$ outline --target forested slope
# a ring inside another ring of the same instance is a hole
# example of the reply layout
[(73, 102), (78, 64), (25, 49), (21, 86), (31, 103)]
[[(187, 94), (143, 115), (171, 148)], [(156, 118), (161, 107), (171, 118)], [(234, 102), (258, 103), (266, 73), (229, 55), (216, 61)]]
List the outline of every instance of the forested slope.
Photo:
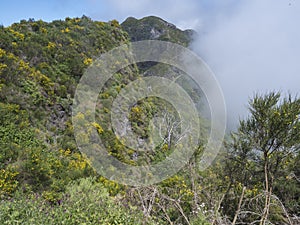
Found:
[[(130, 41), (151, 40), (168, 41), (188, 47), (196, 34), (192, 30), (182, 31), (171, 24), (157, 17), (148, 17), (141, 19), (129, 18), (120, 25), (118, 21), (102, 22), (94, 21), (85, 16), (79, 18), (68, 18), (51, 22), (24, 20), (7, 27), (0, 27), (0, 216), (0, 224), (214, 224), (299, 224), (300, 178), (299, 162), (300, 126), (300, 100), (291, 96), (286, 98), (278, 93), (255, 96), (250, 102), (250, 119), (242, 120), (237, 131), (227, 138), (223, 148), (212, 166), (204, 171), (199, 170), (199, 160), (206, 142), (206, 137), (209, 124), (205, 119), (201, 120), (201, 139), (193, 156), (185, 167), (173, 176), (158, 184), (145, 187), (132, 187), (116, 183), (105, 178), (96, 172), (88, 158), (80, 152), (76, 144), (72, 119), (73, 98), (79, 81), (86, 70), (101, 54)], [(157, 62), (147, 62), (131, 65), (118, 71), (105, 85), (99, 96), (97, 104), (97, 122), (87, 125), (97, 130), (109, 154), (132, 166), (145, 165), (162, 161), (172, 152), (174, 145), (163, 143), (150, 152), (137, 155), (134, 150), (124, 146), (111, 129), (110, 112), (113, 100), (128, 83), (141, 77), (162, 74), (183, 86), (196, 104), (201, 109), (203, 93), (188, 76), (175, 68)], [(171, 105), (158, 98), (151, 97), (138, 102), (131, 108), (129, 117), (133, 130), (145, 141), (149, 136), (149, 123), (153, 117), (163, 110), (162, 116), (175, 115), (171, 118), (176, 120), (178, 116)], [(83, 120), (85, 115), (74, 115)]]

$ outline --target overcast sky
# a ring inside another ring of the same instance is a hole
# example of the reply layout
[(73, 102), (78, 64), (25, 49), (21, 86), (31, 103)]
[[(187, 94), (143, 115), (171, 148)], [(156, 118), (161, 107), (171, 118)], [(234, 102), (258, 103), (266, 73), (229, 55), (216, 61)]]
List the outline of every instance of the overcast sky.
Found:
[(289, 91), (294, 94), (298, 93), (300, 89), (300, 0), (163, 0), (44, 0), (35, 1), (31, 0), (12, 0), (1, 2), (0, 13), (0, 23), (6, 26), (23, 19), (33, 18), (49, 21), (56, 19), (63, 19), (67, 17), (80, 17), (84, 14), (96, 20), (106, 21), (116, 19), (122, 21), (129, 16), (133, 16), (139, 18), (150, 15), (157, 15), (183, 29), (188, 28), (196, 29), (200, 35), (198, 40), (193, 44), (193, 49), (204, 59), (214, 72), (219, 81), (225, 96), (230, 123), (237, 120), (239, 116), (245, 117), (247, 101), (256, 92), (264, 93), (271, 90), (280, 90), (286, 93)]

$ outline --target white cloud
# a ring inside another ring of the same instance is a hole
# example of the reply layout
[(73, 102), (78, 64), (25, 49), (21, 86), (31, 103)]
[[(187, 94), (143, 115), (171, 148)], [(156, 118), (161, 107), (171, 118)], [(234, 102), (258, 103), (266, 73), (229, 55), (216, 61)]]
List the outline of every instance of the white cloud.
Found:
[(245, 0), (241, 1), (235, 0), (164, 0), (111, 0), (106, 3), (111, 16), (122, 21), (129, 16), (140, 18), (150, 15), (159, 16), (181, 28), (195, 28), (201, 36), (193, 45), (195, 51), (204, 58), (215, 73), (224, 91), (230, 121), (237, 121), (238, 116), (245, 116), (248, 99), (256, 92), (264, 93), (270, 90), (280, 90), (284, 92), (290, 91), (294, 94), (299, 93), (300, 77), (300, 32), (299, 28), (300, 14), (300, 2), (296, 0)]
[(244, 116), (248, 98), (252, 96), (254, 92), (260, 92), (264, 93), (271, 90), (280, 90), (284, 92), (290, 91), (294, 94), (299, 93), (300, 77), (300, 43), (299, 45), (300, 35), (299, 25), (300, 17), (300, 2), (293, 1), (290, 5), (288, 1), (280, 0), (276, 1), (266, 0), (252, 0), (250, 1), (244, 1), (238, 11), (229, 17), (220, 19), (216, 22), (215, 26), (207, 28), (209, 31), (198, 40), (194, 47), (205, 59), (215, 72), (223, 89), (227, 103), (230, 119), (237, 120), (239, 115)]
[(125, 20), (128, 16), (132, 16), (140, 18), (150, 15), (158, 16), (170, 22), (175, 24), (179, 27), (183, 29), (195, 27), (201, 18), (198, 15), (200, 7), (196, 0), (184, 0), (186, 1), (178, 0), (117, 0), (111, 0), (106, 3), (111, 6), (112, 13), (116, 16), (121, 20)]

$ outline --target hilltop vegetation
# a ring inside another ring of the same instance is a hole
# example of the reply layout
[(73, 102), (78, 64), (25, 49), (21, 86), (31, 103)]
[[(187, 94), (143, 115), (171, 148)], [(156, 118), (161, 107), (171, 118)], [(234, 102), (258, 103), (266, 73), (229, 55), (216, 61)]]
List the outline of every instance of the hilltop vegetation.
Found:
[(121, 25), (124, 30), (129, 34), (130, 41), (153, 40), (169, 41), (175, 43), (182, 45), (187, 47), (192, 40), (196, 32), (192, 30), (187, 30), (183, 31), (179, 29), (174, 25), (160, 18), (153, 16), (149, 16), (139, 20), (135, 18), (131, 17), (127, 18)]
[[(0, 27), (0, 224), (7, 224), (200, 224), (298, 224), (300, 207), (300, 172), (299, 168), (300, 122), (300, 98), (285, 97), (276, 92), (255, 96), (250, 102), (250, 118), (241, 121), (238, 130), (229, 137), (220, 154), (211, 167), (204, 171), (199, 171), (199, 160), (206, 143), (209, 125), (205, 119), (201, 118), (201, 138), (193, 156), (185, 167), (172, 177), (158, 184), (145, 187), (132, 187), (113, 182), (96, 173), (90, 160), (79, 151), (74, 136), (74, 128), (72, 122), (72, 110), (74, 94), (78, 83), (85, 71), (100, 55), (120, 45), (135, 41), (150, 39), (168, 41), (185, 46), (189, 45), (195, 33), (189, 30), (182, 31), (171, 24), (157, 17), (148, 17), (141, 19), (129, 18), (121, 24), (115, 20), (107, 22), (94, 21), (84, 15), (80, 18), (68, 18), (51, 22), (37, 21), (33, 19), (23, 20), (8, 27)], [(161, 142), (153, 151), (137, 154), (134, 150), (127, 147), (116, 137), (111, 127), (111, 119), (110, 114), (113, 101), (120, 91), (130, 82), (144, 76), (159, 75), (172, 79), (185, 88), (198, 107), (202, 107), (203, 93), (193, 80), (176, 68), (160, 63), (147, 62), (131, 65), (118, 71), (104, 86), (98, 97), (95, 124), (84, 124), (91, 129), (96, 129), (108, 153), (123, 162), (132, 166), (159, 163), (173, 152), (176, 135), (169, 135), (171, 140)], [(149, 124), (155, 115), (166, 116), (175, 126), (178, 118), (173, 106), (156, 97), (150, 97), (139, 101), (130, 109), (130, 123), (134, 132), (144, 141), (150, 138)], [(84, 123), (89, 116), (88, 111), (86, 115), (73, 115)], [(86, 141), (90, 141), (94, 138), (89, 134), (85, 134)], [(176, 128), (172, 134), (176, 134)]]

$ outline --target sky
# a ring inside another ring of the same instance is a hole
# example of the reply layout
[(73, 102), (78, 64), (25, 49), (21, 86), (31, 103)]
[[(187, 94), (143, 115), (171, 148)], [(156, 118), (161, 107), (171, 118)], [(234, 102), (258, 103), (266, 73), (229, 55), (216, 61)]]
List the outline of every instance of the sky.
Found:
[(1, 2), (0, 13), (0, 24), (7, 26), (22, 19), (34, 18), (36, 20), (41, 19), (47, 21), (69, 17), (80, 17), (84, 14), (95, 20), (107, 21), (116, 19), (122, 22), (129, 16), (140, 18), (150, 15), (158, 16), (182, 29), (192, 28), (198, 32), (199, 36), (192, 45), (192, 49), (205, 60), (216, 76), (224, 93), (228, 114), (229, 126), (236, 123), (238, 119), (246, 116), (248, 99), (256, 93), (265, 93), (269, 91), (281, 91), (285, 93), (299, 94), (300, 84), (300, 0), (51, 0), (41, 0), (37, 1), (31, 0), (11, 0)]
[(66, 17), (80, 17), (83, 15), (89, 16), (93, 19), (106, 21), (116, 19), (122, 22), (129, 16), (133, 16), (139, 18), (149, 15), (157, 15), (173, 23), (182, 28), (193, 28), (199, 21), (197, 14), (209, 8), (213, 10), (220, 7), (229, 6), (231, 2), (236, 2), (233, 0), (224, 0), (219, 2), (229, 2), (227, 3), (215, 3), (219, 1), (202, 0), (198, 1), (194, 0), (163, 0), (165, 1), (157, 0), (12, 0), (8, 1), (2, 1), (0, 11), (0, 24), (7, 26), (15, 22), (18, 22), (23, 19), (33, 18), (37, 20), (41, 19), (47, 21), (51, 21), (57, 19), (63, 19)]

